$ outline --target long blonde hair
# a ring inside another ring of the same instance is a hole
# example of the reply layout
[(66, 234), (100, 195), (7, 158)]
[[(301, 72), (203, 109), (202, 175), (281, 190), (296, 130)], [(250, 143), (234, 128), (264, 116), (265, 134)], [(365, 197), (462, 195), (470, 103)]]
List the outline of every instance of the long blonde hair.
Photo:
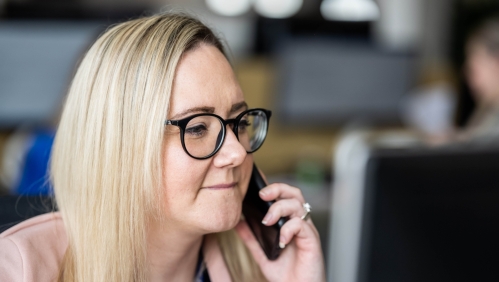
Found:
[[(147, 221), (161, 218), (162, 180), (162, 148), (164, 144), (164, 121), (167, 116), (175, 71), (182, 55), (202, 44), (211, 44), (225, 54), (223, 46), (211, 30), (197, 20), (185, 14), (164, 13), (159, 15), (132, 20), (115, 26), (102, 35), (90, 49), (82, 61), (72, 82), (55, 139), (51, 160), (51, 177), (59, 210), (64, 220), (69, 242), (61, 267), (59, 281), (147, 281), (146, 237)], [(261, 279), (261, 273), (238, 237), (231, 231), (220, 234), (219, 239), (222, 250), (233, 279), (239, 281), (255, 281)], [(234, 247), (238, 252), (227, 251)]]

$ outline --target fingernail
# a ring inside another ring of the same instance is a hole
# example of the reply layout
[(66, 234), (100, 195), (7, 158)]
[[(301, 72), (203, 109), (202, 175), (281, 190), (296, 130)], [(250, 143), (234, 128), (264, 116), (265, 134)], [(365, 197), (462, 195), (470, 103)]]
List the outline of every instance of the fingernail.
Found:
[(268, 222), (272, 219), (272, 215), (271, 213), (267, 213), (263, 220), (262, 221), (263, 224), (267, 225)]
[(285, 244), (283, 242), (279, 242), (279, 246), (282, 250), (283, 249), (285, 248)]
[(261, 196), (266, 196), (267, 195), (267, 191), (265, 190), (260, 190), (259, 193)]

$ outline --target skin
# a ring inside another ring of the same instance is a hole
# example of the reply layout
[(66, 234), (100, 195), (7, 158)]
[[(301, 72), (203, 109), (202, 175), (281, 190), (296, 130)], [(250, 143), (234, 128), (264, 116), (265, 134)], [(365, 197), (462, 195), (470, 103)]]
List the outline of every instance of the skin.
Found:
[(479, 103), (483, 105), (488, 104), (499, 105), (499, 81), (497, 78), (499, 75), (499, 58), (490, 53), (484, 45), (478, 41), (472, 40), (467, 47), (466, 77), (472, 91)]
[[(153, 223), (148, 231), (148, 259), (150, 263), (149, 281), (193, 281), (198, 253), (202, 243), (203, 235), (210, 233), (228, 230), (236, 226), (236, 230), (255, 257), (266, 277), (271, 281), (325, 281), (324, 268), (318, 233), (310, 220), (304, 221), (299, 218), (303, 213), (302, 204), (304, 200), (299, 189), (282, 184), (272, 184), (265, 188), (262, 197), (266, 200), (279, 200), (270, 208), (266, 224), (273, 224), (280, 216), (290, 216), (290, 220), (283, 226), (281, 242), (288, 245), (278, 261), (268, 262), (266, 258), (245, 222), (240, 222), (243, 199), (247, 189), (251, 173), (253, 159), (251, 154), (248, 155), (231, 130), (227, 130), (227, 135), (223, 145), (216, 155), (206, 160), (197, 160), (187, 155), (182, 147), (178, 127), (168, 126), (164, 149), (164, 187), (166, 194), (164, 209), (167, 223)], [(184, 55), (177, 68), (174, 83), (168, 119), (181, 119), (197, 113), (211, 112), (225, 119), (233, 118), (247, 108), (242, 91), (229, 63), (219, 50), (209, 45), (202, 45)]]

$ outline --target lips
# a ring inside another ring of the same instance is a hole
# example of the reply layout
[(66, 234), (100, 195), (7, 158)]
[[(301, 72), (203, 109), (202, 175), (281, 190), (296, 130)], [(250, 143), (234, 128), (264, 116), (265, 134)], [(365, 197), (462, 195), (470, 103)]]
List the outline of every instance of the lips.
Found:
[(222, 184), (218, 184), (210, 186), (204, 187), (202, 188), (218, 190), (221, 189), (230, 189), (235, 187), (237, 183), (238, 182), (234, 182), (232, 183)]

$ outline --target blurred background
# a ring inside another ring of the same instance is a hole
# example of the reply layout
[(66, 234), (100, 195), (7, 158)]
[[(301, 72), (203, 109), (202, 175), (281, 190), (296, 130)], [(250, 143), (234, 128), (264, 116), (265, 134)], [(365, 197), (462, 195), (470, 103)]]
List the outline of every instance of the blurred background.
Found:
[[(0, 0), (0, 195), (50, 195), (46, 176), (47, 164), (61, 106), (71, 78), (82, 55), (97, 37), (111, 25), (132, 18), (172, 9), (190, 12), (216, 30), (230, 48), (232, 62), (250, 107), (264, 107), (274, 111), (266, 143), (255, 155), (255, 161), (271, 182), (282, 181), (300, 187), (313, 208), (313, 218), (320, 232), (330, 281), (431, 281), (425, 276), (408, 280), (413, 268), (401, 266), (403, 259), (393, 256), (387, 261), (388, 269), (401, 269), (391, 276), (383, 276), (381, 263), (372, 263), (374, 254), (390, 248), (380, 248), (372, 232), (376, 221), (373, 209), (381, 205), (373, 194), (387, 185), (366, 185), (386, 179), (378, 175), (377, 165), (388, 160), (394, 169), (380, 172), (390, 174), (410, 163), (415, 166), (387, 177), (401, 182), (395, 185), (401, 189), (412, 179), (428, 178), (419, 187), (455, 187), (466, 183), (464, 200), (473, 198), (472, 192), (484, 185), (489, 202), (483, 226), (490, 226), (499, 216), (498, 201), (496, 173), (495, 142), (499, 133), (499, 53), (499, 1), (493, 0), (140, 0)], [(456, 270), (444, 267), (434, 268), (443, 261), (433, 261), (427, 273), (438, 281), (457, 281), (456, 277), (471, 278)], [(433, 248), (423, 254), (400, 251), (407, 255), (407, 265), (417, 262), (411, 258), (437, 253)], [(428, 209), (427, 205), (403, 205), (406, 211), (393, 210), (402, 214)], [(420, 213), (392, 224), (400, 228), (401, 222), (428, 221)], [(485, 204), (475, 199), (464, 209), (468, 209)], [(441, 168), (448, 168), (444, 177), (434, 183), (435, 174), (442, 177)], [(455, 239), (461, 245), (478, 239)], [(498, 230), (488, 228), (488, 234), (499, 234)], [(444, 222), (458, 213), (445, 214)], [(443, 199), (453, 198), (452, 188)], [(338, 230), (350, 230), (348, 234), (336, 234)], [(449, 208), (449, 204), (442, 202), (436, 206)], [(449, 272), (442, 276), (436, 274), (443, 269)], [(455, 175), (461, 175), (464, 180), (457, 181)], [(436, 208), (434, 219), (442, 211)], [(426, 198), (434, 199), (430, 191)], [(442, 254), (452, 254), (446, 248)]]

